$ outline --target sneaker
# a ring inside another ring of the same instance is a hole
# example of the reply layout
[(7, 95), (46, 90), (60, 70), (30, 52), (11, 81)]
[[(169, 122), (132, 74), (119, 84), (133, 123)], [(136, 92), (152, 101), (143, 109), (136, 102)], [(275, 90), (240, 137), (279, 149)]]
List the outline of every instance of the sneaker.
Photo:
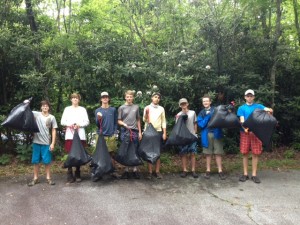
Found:
[(156, 172), (155, 174), (154, 172), (154, 176), (158, 179), (162, 179), (163, 177), (161, 173), (160, 172)]
[(197, 173), (194, 171), (192, 171), (192, 177), (194, 178), (198, 178), (199, 177)]
[(55, 182), (50, 179), (47, 179), (47, 183), (50, 185), (55, 185)]
[(140, 176), (138, 172), (136, 171), (132, 173), (132, 177), (135, 179), (140, 179)]
[(152, 178), (152, 173), (148, 173), (146, 177), (146, 179), (151, 180)]
[(33, 186), (38, 183), (39, 183), (39, 180), (37, 179), (33, 179), (32, 181), (28, 183), (29, 188), (30, 187)]
[(129, 176), (129, 172), (125, 171), (127, 172), (125, 172), (121, 175), (121, 179), (129, 179), (130, 177)]
[(187, 172), (185, 171), (183, 171), (180, 175), (180, 177), (185, 178), (187, 176)]
[(204, 173), (204, 178), (209, 179), (210, 179), (210, 172), (208, 171), (206, 171), (205, 175)]
[(256, 176), (252, 176), (251, 179), (254, 183), (261, 183), (260, 179)]
[(226, 178), (225, 174), (223, 172), (219, 172), (219, 177), (221, 180), (225, 180)]
[(247, 180), (249, 180), (249, 176), (247, 175), (242, 175), (241, 177), (240, 175), (239, 181), (244, 182)]

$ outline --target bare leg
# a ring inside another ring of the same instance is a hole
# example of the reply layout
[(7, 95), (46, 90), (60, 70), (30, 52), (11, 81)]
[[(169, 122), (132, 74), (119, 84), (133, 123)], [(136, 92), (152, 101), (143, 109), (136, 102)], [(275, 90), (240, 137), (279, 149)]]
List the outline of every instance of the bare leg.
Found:
[(34, 164), (34, 180), (37, 179), (38, 179), (39, 173), (39, 164)]
[(252, 154), (252, 176), (257, 176), (257, 169), (259, 157), (259, 155)]
[(50, 170), (50, 168), (51, 164), (47, 164), (48, 165), (45, 165), (46, 179), (51, 179)]
[(243, 171), (245, 176), (249, 175), (248, 174), (248, 154), (244, 154), (243, 157)]
[(209, 172), (211, 171), (211, 161), (212, 155), (208, 154), (206, 156), (206, 164), (207, 168), (206, 171)]
[(151, 173), (152, 173), (152, 164), (150, 163), (148, 163), (148, 172)]
[(181, 156), (182, 166), (182, 170), (186, 172), (187, 170), (187, 164), (186, 166), (187, 162), (187, 156), (188, 155), (184, 154)]
[(195, 171), (196, 163), (196, 155), (195, 154), (191, 154), (191, 168), (192, 166), (191, 170), (194, 171)]
[(156, 163), (155, 169), (156, 173), (159, 173), (160, 171), (160, 166), (161, 162), (159, 158)]
[(216, 162), (218, 169), (219, 174), (221, 171), (222, 173), (222, 156), (220, 155), (215, 155), (216, 159)]

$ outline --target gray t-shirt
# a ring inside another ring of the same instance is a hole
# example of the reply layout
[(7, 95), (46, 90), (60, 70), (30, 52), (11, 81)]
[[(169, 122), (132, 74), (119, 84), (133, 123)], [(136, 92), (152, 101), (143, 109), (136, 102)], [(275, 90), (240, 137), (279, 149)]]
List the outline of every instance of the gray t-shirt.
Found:
[(195, 130), (195, 126), (194, 125), (197, 121), (197, 117), (195, 111), (191, 110), (188, 110), (187, 114), (182, 112), (182, 111), (177, 114), (176, 117), (176, 123), (179, 116), (183, 115), (187, 115), (188, 117), (187, 121), (186, 122), (187, 127), (190, 132), (196, 136)]
[(58, 128), (56, 120), (54, 116), (50, 114), (48, 116), (44, 116), (42, 113), (42, 112), (33, 111), (33, 113), (37, 123), (37, 125), (40, 131), (39, 133), (34, 133), (33, 142), (34, 143), (44, 145), (50, 145), (51, 143), (51, 134), (52, 128)]
[(135, 104), (130, 105), (126, 105), (124, 104), (118, 108), (118, 120), (122, 120), (124, 123), (128, 125), (128, 128), (133, 129), (134, 129), (138, 130), (137, 121), (139, 118), (140, 120), (139, 107), (139, 106)]

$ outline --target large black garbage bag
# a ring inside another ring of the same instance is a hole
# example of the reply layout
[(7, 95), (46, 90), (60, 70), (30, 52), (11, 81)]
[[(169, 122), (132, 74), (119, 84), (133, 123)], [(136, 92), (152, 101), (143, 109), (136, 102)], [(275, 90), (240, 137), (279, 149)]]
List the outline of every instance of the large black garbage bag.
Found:
[(249, 128), (250, 132), (251, 131), (261, 140), (264, 147), (268, 148), (270, 147), (271, 139), (273, 133), (277, 124), (277, 121), (275, 117), (269, 113), (264, 110), (260, 109), (255, 109), (245, 122), (244, 121), (243, 126)]
[(174, 127), (166, 143), (166, 145), (177, 145), (182, 146), (190, 144), (198, 140), (196, 136), (191, 133), (188, 129), (186, 125), (186, 119), (185, 115), (179, 117), (177, 122)]
[(231, 108), (228, 107), (228, 105), (220, 105), (216, 107), (215, 106), (214, 112), (207, 126), (209, 128), (238, 128), (240, 127), (240, 123), (238, 118)]
[(127, 130), (124, 136), (124, 139), (121, 144), (115, 157), (115, 160), (119, 163), (125, 166), (135, 166), (142, 165), (143, 163), (137, 153), (137, 148), (134, 143), (131, 139), (129, 130)]
[(142, 159), (153, 164), (158, 160), (160, 156), (161, 140), (161, 134), (157, 132), (151, 123), (147, 125), (146, 129), (143, 134), (142, 138), (138, 151), (139, 154)]
[(72, 143), (71, 149), (68, 155), (67, 159), (64, 164), (64, 168), (75, 167), (79, 166), (84, 165), (90, 161), (91, 161), (91, 157), (86, 151), (82, 144), (77, 130), (75, 130)]
[(91, 168), (92, 166), (91, 178), (92, 180), (96, 180), (100, 178), (105, 174), (108, 173), (113, 172), (114, 169), (112, 163), (110, 155), (104, 138), (102, 134), (100, 134), (97, 142), (95, 151), (92, 157)]
[(30, 101), (27, 102), (29, 103), (22, 103), (18, 105), (13, 108), (8, 116), (5, 121), (0, 124), (4, 127), (7, 127), (23, 131), (34, 132), (39, 132), (39, 129), (36, 122), (33, 114), (30, 108)]

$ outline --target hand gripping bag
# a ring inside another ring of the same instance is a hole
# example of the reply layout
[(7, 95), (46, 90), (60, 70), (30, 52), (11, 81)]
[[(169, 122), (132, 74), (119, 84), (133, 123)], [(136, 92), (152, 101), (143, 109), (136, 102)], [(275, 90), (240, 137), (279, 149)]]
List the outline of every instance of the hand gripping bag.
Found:
[(115, 160), (119, 163), (125, 166), (135, 166), (142, 165), (143, 163), (137, 153), (137, 148), (132, 139), (131, 132), (131, 130), (129, 129), (125, 132), (124, 139), (121, 144), (115, 157)]
[(91, 161), (91, 157), (90, 156), (86, 151), (82, 144), (77, 130), (75, 130), (72, 143), (71, 149), (68, 155), (67, 159), (64, 164), (64, 168), (75, 167), (84, 165), (90, 161)]
[(270, 147), (271, 139), (273, 133), (277, 124), (277, 121), (275, 117), (268, 112), (264, 110), (260, 109), (255, 109), (245, 122), (244, 121), (243, 126), (249, 128), (250, 132), (251, 131), (261, 140), (264, 147), (268, 148)]
[(238, 118), (234, 112), (233, 113), (233, 108), (229, 107), (232, 105), (220, 105), (216, 107), (215, 106), (214, 112), (207, 126), (209, 128), (238, 128), (240, 127), (240, 123)]
[(177, 145), (182, 146), (190, 144), (198, 140), (196, 136), (191, 133), (188, 129), (186, 125), (186, 121), (187, 117), (186, 115), (183, 115), (179, 117), (177, 122), (174, 127), (166, 143), (166, 145)]
[(98, 138), (95, 151), (93, 155), (92, 156), (91, 167), (93, 167), (91, 175), (92, 180), (96, 180), (102, 177), (103, 175), (114, 171), (114, 167), (113, 167), (110, 155), (103, 135), (101, 133), (98, 137)]
[(39, 132), (39, 129), (36, 122), (33, 114), (30, 108), (30, 101), (27, 102), (29, 103), (22, 103), (18, 105), (13, 108), (8, 116), (5, 121), (3, 121), (1, 125), (4, 127), (7, 127), (23, 131), (32, 132)]
[(138, 152), (140, 156), (143, 160), (153, 164), (158, 160), (160, 156), (161, 142), (161, 134), (157, 132), (151, 123), (149, 123), (146, 128), (143, 134), (141, 142), (139, 146)]

